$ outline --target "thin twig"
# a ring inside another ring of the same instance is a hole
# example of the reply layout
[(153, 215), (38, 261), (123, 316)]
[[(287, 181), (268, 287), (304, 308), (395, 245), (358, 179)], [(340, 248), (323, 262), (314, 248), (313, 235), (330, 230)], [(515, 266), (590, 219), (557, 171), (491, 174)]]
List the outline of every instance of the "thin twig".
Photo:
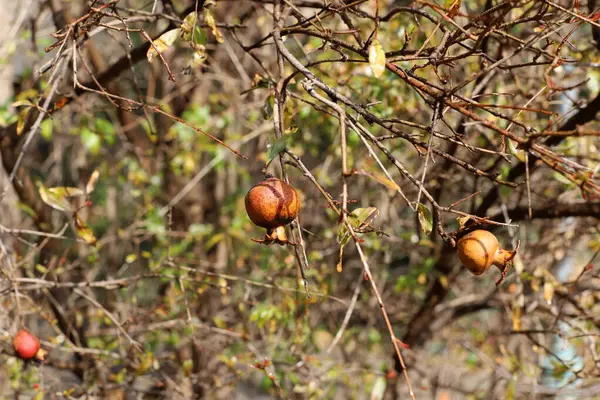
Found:
[(92, 297), (83, 292), (82, 290), (75, 288), (74, 292), (89, 302), (93, 305), (98, 308), (115, 324), (118, 329), (126, 338), (132, 346), (141, 350), (142, 349), (142, 345), (130, 336), (115, 316), (104, 307), (97, 301)]
[(337, 344), (341, 338), (349, 322), (356, 305), (361, 289), (364, 278), (362, 274), (359, 274), (353, 294), (349, 305), (341, 325), (336, 334), (334, 338), (325, 352), (330, 353)]

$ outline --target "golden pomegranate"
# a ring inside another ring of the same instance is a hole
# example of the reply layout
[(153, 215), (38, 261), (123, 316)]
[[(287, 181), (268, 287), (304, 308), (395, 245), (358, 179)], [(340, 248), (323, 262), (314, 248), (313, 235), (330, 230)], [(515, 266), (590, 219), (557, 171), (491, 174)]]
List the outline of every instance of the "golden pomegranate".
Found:
[(289, 241), (286, 236), (284, 226), (292, 222), (296, 217), (300, 209), (300, 203), (298, 195), (295, 189), (285, 182), (276, 178), (270, 177), (261, 182), (250, 189), (245, 198), (245, 205), (247, 213), (252, 222), (260, 227), (266, 228), (267, 231), (264, 239), (251, 239), (254, 241), (265, 244), (277, 243), (281, 245), (288, 244), (294, 245), (295, 243)]
[(252, 222), (258, 226), (271, 230), (288, 224), (293, 221), (299, 212), (300, 206), (298, 195), (295, 189), (285, 182), (276, 178), (268, 178), (251, 188), (245, 198), (245, 205), (247, 213)]
[(503, 279), (512, 260), (516, 254), (517, 250), (509, 251), (500, 248), (497, 238), (491, 232), (484, 230), (475, 230), (459, 239), (457, 245), (458, 256), (462, 264), (474, 275), (481, 275), (492, 265), (498, 266), (502, 274), (502, 279), (496, 283), (499, 284)]

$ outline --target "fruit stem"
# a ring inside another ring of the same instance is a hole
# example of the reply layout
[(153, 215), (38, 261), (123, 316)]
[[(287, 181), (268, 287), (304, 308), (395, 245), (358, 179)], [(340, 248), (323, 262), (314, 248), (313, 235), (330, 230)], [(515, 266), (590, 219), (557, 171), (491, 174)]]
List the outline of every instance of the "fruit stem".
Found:
[(287, 239), (287, 237), (284, 226), (280, 226), (274, 229), (267, 229), (266, 235), (265, 235), (264, 239), (258, 239), (252, 238), (251, 240), (255, 242), (267, 245), (274, 243), (281, 245), (290, 245), (295, 246), (298, 244)]
[(500, 279), (496, 282), (496, 286), (498, 286), (502, 283), (506, 276), (509, 270), (512, 265), (512, 261), (516, 255), (521, 242), (519, 240), (515, 249), (511, 251), (499, 248), (495, 254), (493, 264), (498, 267), (501, 273)]

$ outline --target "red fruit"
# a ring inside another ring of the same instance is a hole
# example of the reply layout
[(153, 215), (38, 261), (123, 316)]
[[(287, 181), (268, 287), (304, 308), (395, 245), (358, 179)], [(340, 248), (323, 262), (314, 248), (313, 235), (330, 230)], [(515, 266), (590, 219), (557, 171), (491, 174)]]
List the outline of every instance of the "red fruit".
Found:
[(18, 332), (15, 337), (13, 341), (13, 345), (15, 350), (19, 356), (24, 359), (31, 359), (37, 354), (40, 349), (40, 343), (36, 336), (24, 329)]

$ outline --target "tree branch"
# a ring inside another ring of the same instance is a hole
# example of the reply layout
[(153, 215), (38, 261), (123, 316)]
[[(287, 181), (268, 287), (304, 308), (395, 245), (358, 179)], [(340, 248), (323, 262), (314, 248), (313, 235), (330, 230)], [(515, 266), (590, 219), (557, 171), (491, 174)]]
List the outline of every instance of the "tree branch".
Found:
[[(548, 219), (570, 217), (591, 217), (600, 219), (600, 202), (577, 202), (579, 203), (559, 204), (551, 204), (532, 210), (532, 219)], [(517, 207), (512, 209), (508, 210), (508, 216), (512, 221), (527, 219), (529, 216), (528, 207)], [(504, 216), (501, 212), (490, 218), (495, 221), (504, 221)]]

